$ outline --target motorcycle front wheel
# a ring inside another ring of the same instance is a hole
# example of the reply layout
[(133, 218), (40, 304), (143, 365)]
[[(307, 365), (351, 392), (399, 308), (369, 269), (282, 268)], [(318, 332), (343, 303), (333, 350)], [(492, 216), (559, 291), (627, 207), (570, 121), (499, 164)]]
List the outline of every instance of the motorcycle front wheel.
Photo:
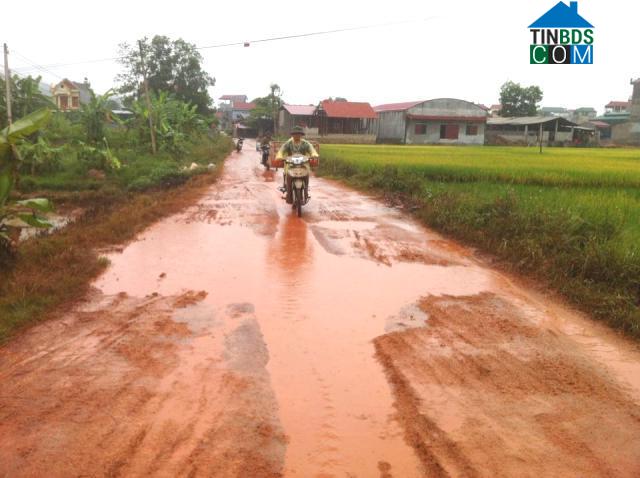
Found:
[(301, 217), (302, 213), (302, 204), (303, 190), (294, 187), (294, 204), (297, 214), (298, 217)]

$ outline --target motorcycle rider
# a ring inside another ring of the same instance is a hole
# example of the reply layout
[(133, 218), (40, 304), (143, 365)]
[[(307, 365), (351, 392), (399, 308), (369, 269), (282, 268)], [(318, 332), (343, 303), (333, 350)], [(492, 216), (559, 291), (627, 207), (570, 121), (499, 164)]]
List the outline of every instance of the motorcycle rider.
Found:
[(271, 140), (270, 134), (266, 133), (262, 138), (260, 142), (259, 148), (262, 152), (262, 157), (261, 161), (263, 165), (266, 165), (268, 160), (269, 153), (269, 149)]
[[(275, 158), (282, 160), (295, 154), (300, 154), (312, 158), (318, 158), (318, 153), (310, 142), (301, 137), (305, 135), (304, 130), (301, 126), (294, 126), (291, 131), (291, 138), (284, 143), (279, 150)], [(284, 182), (283, 186), (280, 190), (287, 193), (286, 201), (289, 205), (293, 203), (291, 182), (293, 181), (288, 174), (288, 166), (285, 161), (284, 174)]]

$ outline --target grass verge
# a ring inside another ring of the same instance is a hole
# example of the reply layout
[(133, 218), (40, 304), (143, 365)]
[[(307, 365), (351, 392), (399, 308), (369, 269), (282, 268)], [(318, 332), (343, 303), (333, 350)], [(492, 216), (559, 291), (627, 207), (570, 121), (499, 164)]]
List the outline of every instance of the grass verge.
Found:
[[(430, 227), (477, 247), (505, 261), (515, 269), (547, 282), (585, 312), (636, 338), (640, 338), (640, 194), (635, 184), (640, 177), (640, 156), (637, 150), (608, 151), (590, 150), (550, 151), (537, 162), (525, 148), (502, 148), (492, 155), (492, 148), (467, 148), (351, 146), (328, 146), (323, 146), (323, 157), (318, 173), (345, 181), (358, 188), (392, 195), (411, 207), (415, 215)], [(528, 161), (536, 164), (528, 168)]]

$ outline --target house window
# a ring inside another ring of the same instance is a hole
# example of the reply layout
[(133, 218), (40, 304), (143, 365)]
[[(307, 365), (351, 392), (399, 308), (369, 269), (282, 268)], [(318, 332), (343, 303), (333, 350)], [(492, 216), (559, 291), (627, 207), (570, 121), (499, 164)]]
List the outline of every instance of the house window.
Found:
[(425, 135), (427, 131), (427, 125), (423, 123), (418, 123), (416, 124), (415, 125), (415, 130), (414, 130), (416, 135)]
[(477, 125), (473, 125), (469, 124), (467, 125), (466, 126), (466, 135), (469, 136), (473, 136), (478, 135), (478, 127)]
[(79, 108), (79, 97), (75, 96), (73, 97), (72, 98), (72, 108)]
[(62, 110), (68, 109), (68, 96), (66, 95), (60, 95), (59, 99), (60, 105), (60, 109), (64, 109)]
[(452, 140), (458, 139), (459, 133), (459, 126), (456, 124), (445, 124), (440, 126), (440, 139), (454, 139)]

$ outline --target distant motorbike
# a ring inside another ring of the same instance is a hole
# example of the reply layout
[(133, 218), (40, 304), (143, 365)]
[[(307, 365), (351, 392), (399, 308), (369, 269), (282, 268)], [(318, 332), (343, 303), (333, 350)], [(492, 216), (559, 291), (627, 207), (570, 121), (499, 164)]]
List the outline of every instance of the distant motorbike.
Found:
[(299, 218), (302, 214), (302, 206), (307, 204), (310, 198), (308, 192), (309, 187), (310, 165), (310, 161), (309, 157), (301, 155), (293, 155), (285, 160), (286, 165), (285, 184), (285, 191), (292, 200), (292, 206)]
[(261, 163), (265, 168), (268, 172), (270, 168), (269, 162), (269, 158), (270, 144), (266, 142), (265, 143), (260, 145), (261, 155)]
[(237, 141), (236, 146), (236, 151), (239, 152), (242, 150), (243, 142), (243, 138), (239, 138)]

